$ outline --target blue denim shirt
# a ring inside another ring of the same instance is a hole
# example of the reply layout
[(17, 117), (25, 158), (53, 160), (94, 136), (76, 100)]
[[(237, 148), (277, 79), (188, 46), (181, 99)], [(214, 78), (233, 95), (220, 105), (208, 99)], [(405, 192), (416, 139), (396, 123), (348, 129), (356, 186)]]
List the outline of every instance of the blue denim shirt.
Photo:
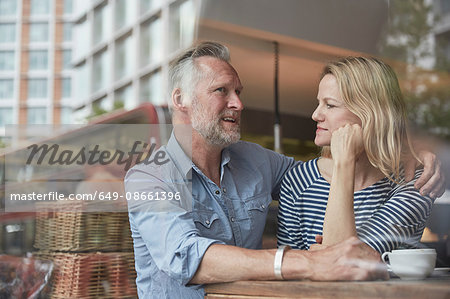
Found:
[(254, 249), (261, 248), (262, 238), (268, 207), (273, 197), (278, 198), (279, 187), (284, 174), (295, 164), (294, 159), (281, 155), (255, 144), (241, 141), (226, 148), (222, 152), (220, 188), (201, 172), (184, 153), (173, 134), (167, 146), (162, 148), (170, 155), (171, 162), (160, 166), (139, 164), (128, 171), (125, 180), (126, 192), (181, 192), (181, 201), (149, 201), (138, 204), (129, 202), (129, 215), (134, 245), (138, 292), (139, 298), (204, 298), (203, 285), (188, 285), (195, 274), (205, 252), (211, 244), (225, 244)]

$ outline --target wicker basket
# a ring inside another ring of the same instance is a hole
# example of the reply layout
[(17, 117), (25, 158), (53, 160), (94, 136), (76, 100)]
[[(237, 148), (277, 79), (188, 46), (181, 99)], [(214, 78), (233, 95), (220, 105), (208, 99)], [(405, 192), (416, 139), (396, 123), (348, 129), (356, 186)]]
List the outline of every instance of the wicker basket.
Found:
[(133, 253), (126, 253), (122, 252), (114, 253), (60, 253), (39, 251), (35, 253), (37, 257), (54, 261), (55, 269), (52, 277), (51, 288), (49, 295), (50, 298), (119, 298), (136, 298), (137, 294), (135, 282), (136, 276), (134, 269), (134, 258)]
[(125, 212), (105, 212), (101, 213), (87, 212), (87, 204), (82, 202), (80, 203), (71, 203), (71, 212), (67, 212), (67, 203), (63, 202), (59, 202), (51, 205), (47, 204), (43, 204), (38, 207), (38, 212), (36, 216), (36, 234), (34, 247), (41, 250), (82, 252), (83, 251), (111, 251), (115, 252), (119, 251), (130, 252), (134, 249), (128, 220), (128, 214)]
[(33, 254), (39, 258), (53, 261), (55, 266), (50, 285), (46, 290), (46, 296), (52, 298), (137, 298), (135, 279), (136, 275), (134, 265), (133, 244), (129, 224), (127, 212), (87, 212), (91, 203), (81, 202), (63, 202), (49, 203), (40, 203), (36, 215), (36, 224), (35, 247), (40, 250)]

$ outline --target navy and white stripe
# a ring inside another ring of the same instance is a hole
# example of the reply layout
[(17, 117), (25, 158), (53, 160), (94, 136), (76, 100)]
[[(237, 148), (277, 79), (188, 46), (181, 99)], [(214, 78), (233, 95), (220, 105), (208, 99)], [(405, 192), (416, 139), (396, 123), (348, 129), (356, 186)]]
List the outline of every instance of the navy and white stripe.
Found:
[[(414, 183), (423, 171), (418, 169), (415, 174), (415, 179), (405, 184), (396, 184), (385, 178), (366, 188), (354, 193), (354, 211), (357, 234), (360, 239), (380, 253), (401, 247), (415, 247), (420, 240), (427, 219), (431, 213), (432, 199), (422, 196), (414, 187)], [(322, 235), (323, 224), (330, 188), (329, 183), (321, 176), (317, 164), (317, 159), (313, 159), (292, 169), (286, 174), (281, 187), (281, 195), (279, 203), (278, 228), (278, 245), (289, 245), (293, 248), (307, 250), (315, 242), (315, 235)]]

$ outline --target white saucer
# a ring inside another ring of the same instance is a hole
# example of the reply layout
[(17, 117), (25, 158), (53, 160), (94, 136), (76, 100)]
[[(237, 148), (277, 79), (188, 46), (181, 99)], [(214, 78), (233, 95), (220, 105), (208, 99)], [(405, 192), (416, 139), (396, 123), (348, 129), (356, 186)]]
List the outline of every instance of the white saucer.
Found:
[(435, 268), (431, 275), (432, 277), (441, 276), (450, 276), (450, 268), (446, 267), (448, 268)]
[[(450, 268), (448, 267), (444, 267), (446, 268), (435, 268), (432, 273), (431, 273), (429, 277), (435, 277), (450, 276)], [(389, 272), (390, 277), (398, 278), (398, 276), (390, 269), (388, 269), (388, 274)]]

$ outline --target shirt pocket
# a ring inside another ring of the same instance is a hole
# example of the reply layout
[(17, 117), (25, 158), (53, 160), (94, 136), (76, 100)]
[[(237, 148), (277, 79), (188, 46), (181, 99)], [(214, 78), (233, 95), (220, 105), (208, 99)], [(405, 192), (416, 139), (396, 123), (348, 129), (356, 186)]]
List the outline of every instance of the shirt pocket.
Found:
[(246, 199), (244, 203), (245, 209), (251, 222), (251, 229), (252, 233), (262, 234), (264, 230), (268, 208), (272, 199), (270, 194), (262, 194)]
[(219, 240), (223, 240), (225, 229), (221, 220), (219, 216), (215, 211), (211, 210), (195, 210), (192, 212), (192, 216), (197, 229), (199, 230), (201, 236), (207, 238)]

